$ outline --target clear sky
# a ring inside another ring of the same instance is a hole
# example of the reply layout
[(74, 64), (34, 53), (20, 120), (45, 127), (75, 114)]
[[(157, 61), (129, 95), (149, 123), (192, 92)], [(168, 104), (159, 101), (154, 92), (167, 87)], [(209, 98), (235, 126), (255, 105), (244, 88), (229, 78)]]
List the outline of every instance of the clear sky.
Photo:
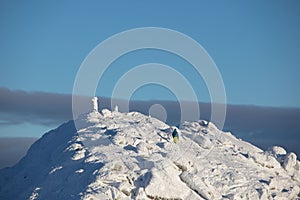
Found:
[[(250, 104), (268, 106), (277, 106), (300, 107), (300, 81), (298, 77), (300, 73), (300, 1), (125, 1), (27, 1), (1, 0), (0, 5), (0, 86), (15, 89), (61, 93), (72, 93), (74, 79), (80, 65), (89, 52), (98, 44), (112, 35), (132, 28), (152, 26), (170, 28), (181, 32), (193, 38), (205, 48), (218, 66), (225, 84), (228, 102), (234, 104)], [(142, 62), (154, 61), (160, 63), (167, 62), (170, 66), (180, 63), (157, 52), (151, 52)], [(145, 86), (144, 91), (136, 91), (135, 98), (139, 99), (153, 99), (149, 91), (155, 90)], [(114, 79), (107, 78), (107, 87), (99, 90), (99, 95), (109, 96)], [(139, 53), (127, 60), (128, 66), (132, 66)], [(116, 69), (110, 73), (120, 76), (120, 70)], [(199, 100), (209, 101), (208, 96), (202, 95)], [(169, 97), (161, 95), (162, 99)]]

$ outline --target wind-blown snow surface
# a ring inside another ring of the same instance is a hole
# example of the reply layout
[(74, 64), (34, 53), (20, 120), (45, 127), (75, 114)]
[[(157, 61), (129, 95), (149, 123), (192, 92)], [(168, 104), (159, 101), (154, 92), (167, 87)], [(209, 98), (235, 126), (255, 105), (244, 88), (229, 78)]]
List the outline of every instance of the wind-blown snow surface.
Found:
[(130, 199), (236, 199), (299, 199), (300, 174), (299, 169), (300, 164), (294, 153), (286, 153), (282, 147), (274, 147), (265, 152), (250, 144), (235, 138), (231, 133), (219, 131), (211, 122), (206, 127), (204, 121), (194, 122), (186, 122), (181, 125), (179, 141), (176, 145), (172, 140), (170, 127), (157, 119), (146, 116), (136, 112), (126, 113), (112, 112), (104, 110), (100, 113), (95, 111), (81, 117), (76, 121), (80, 130), (76, 131), (73, 120), (47, 133), (39, 140), (33, 144), (27, 154), (18, 164), (11, 168), (6, 168), (0, 171), (0, 199), (28, 199), (32, 200), (37, 199)]

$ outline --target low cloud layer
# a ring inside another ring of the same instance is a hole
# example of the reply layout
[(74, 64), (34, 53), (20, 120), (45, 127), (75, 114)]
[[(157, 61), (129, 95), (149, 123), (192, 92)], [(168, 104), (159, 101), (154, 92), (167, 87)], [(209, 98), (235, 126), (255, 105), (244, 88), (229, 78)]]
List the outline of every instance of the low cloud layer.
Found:
[[(227, 110), (227, 114), (224, 129), (232, 131), (236, 135), (257, 145), (263, 148), (273, 145), (281, 145), (285, 147), (289, 150), (295, 151), (300, 155), (300, 108), (281, 108), (265, 107), (242, 105), (228, 105)], [(45, 125), (50, 127), (57, 126), (68, 120), (72, 119), (72, 95), (38, 92), (12, 91), (6, 88), (0, 88), (0, 131), (2, 126), (13, 125), (24, 123), (28, 123), (41, 125)], [(138, 111), (148, 115), (149, 108), (154, 104), (161, 104), (167, 112), (167, 123), (171, 125), (177, 125), (180, 121), (180, 107), (178, 102), (162, 101), (156, 101), (134, 101), (130, 102), (130, 110)], [(200, 103), (201, 118), (210, 120), (210, 103)], [(100, 98), (100, 108), (110, 108), (110, 99), (106, 98)], [(123, 102), (119, 101), (120, 105)]]
[(50, 125), (48, 126), (59, 124), (67, 120), (72, 118), (71, 105), (71, 95), (49, 93), (39, 92), (27, 92), (18, 90), (14, 91), (2, 87), (0, 90), (0, 125), (11, 125), (28, 122), (33, 124)]

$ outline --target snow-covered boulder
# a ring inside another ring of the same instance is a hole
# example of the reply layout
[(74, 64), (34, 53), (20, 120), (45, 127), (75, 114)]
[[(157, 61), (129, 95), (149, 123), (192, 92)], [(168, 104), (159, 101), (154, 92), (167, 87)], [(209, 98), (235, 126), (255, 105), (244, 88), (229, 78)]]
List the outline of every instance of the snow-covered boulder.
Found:
[(249, 152), (249, 158), (252, 158), (254, 162), (264, 167), (271, 168), (279, 168), (281, 167), (280, 163), (276, 160), (276, 158), (271, 155), (265, 154), (267, 153), (259, 152)]
[(159, 163), (159, 169), (155, 168), (150, 171), (146, 178), (147, 178), (146, 182), (150, 182), (145, 186), (145, 191), (148, 197), (155, 199), (202, 199), (192, 190), (183, 182), (181, 180), (179, 176), (180, 172), (176, 166), (173, 163), (169, 162), (162, 162), (164, 163)]
[(291, 152), (292, 153), (288, 153), (285, 157), (284, 161), (282, 165), (285, 170), (289, 172), (293, 172), (295, 169), (297, 162), (297, 157), (295, 153)]
[(212, 148), (213, 144), (210, 140), (210, 139), (201, 135), (197, 135), (193, 138), (196, 143), (201, 147), (205, 149), (209, 149)]
[(103, 109), (101, 112), (101, 113), (103, 116), (104, 117), (112, 117), (112, 112), (111, 111), (107, 109)]
[(272, 153), (274, 155), (286, 155), (287, 154), (286, 150), (282, 147), (278, 146), (273, 146), (267, 150)]

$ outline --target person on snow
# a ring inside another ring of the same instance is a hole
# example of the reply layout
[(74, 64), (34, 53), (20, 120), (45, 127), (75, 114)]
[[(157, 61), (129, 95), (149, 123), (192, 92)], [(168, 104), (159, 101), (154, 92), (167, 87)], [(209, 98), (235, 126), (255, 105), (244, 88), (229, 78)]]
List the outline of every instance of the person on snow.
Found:
[(179, 137), (179, 135), (176, 127), (175, 127), (172, 133), (172, 135), (174, 143), (178, 143)]

